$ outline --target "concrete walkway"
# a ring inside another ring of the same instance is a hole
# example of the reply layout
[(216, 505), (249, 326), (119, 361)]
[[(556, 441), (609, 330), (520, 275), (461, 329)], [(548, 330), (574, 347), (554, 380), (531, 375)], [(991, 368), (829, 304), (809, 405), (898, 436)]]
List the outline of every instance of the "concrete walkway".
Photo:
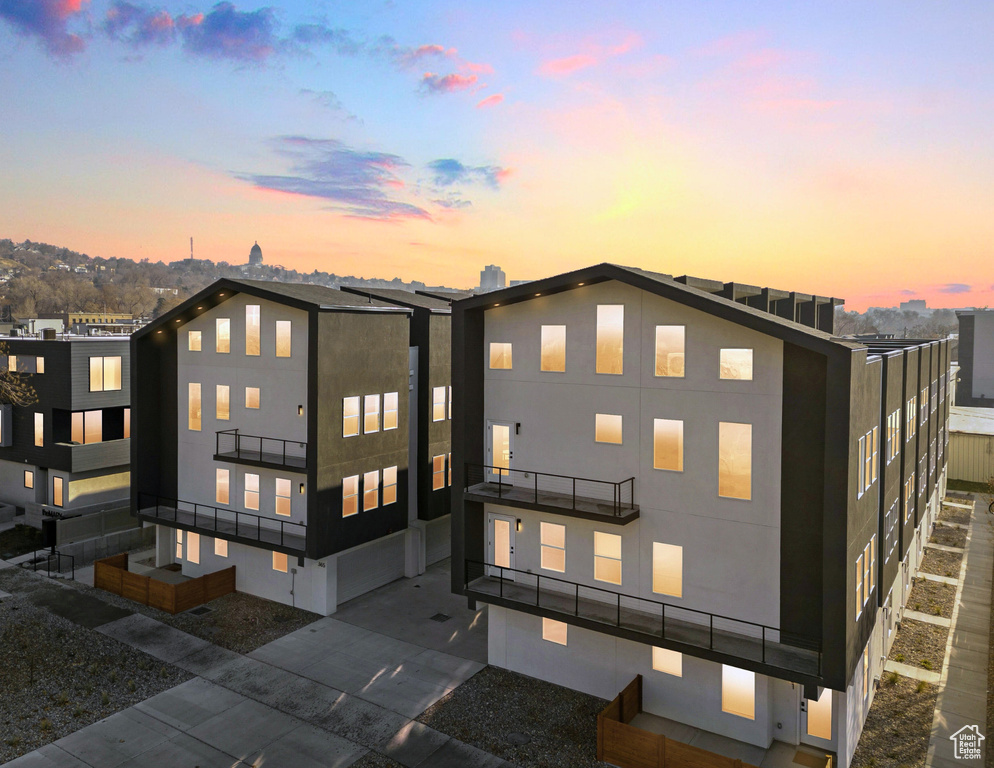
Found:
[[(992, 569), (994, 565), (994, 520), (986, 511), (986, 505), (981, 501), (974, 505), (961, 574), (962, 578), (951, 620), (951, 628), (926, 761), (927, 768), (951, 768), (968, 764), (983, 766), (985, 759), (966, 760), (954, 757), (954, 743), (949, 737), (966, 727), (977, 726), (980, 732), (989, 738), (993, 734), (986, 734), (989, 636), (992, 589)], [(986, 742), (981, 742), (984, 757), (987, 749)]]

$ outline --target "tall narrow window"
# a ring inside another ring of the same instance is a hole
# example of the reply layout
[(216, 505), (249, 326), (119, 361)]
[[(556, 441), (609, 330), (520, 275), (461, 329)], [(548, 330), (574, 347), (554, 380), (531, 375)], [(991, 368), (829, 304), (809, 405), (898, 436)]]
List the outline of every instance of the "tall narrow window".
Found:
[(614, 414), (601, 414), (599, 413), (595, 415), (595, 441), (601, 443), (622, 444), (622, 416)]
[(230, 478), (230, 470), (223, 468), (216, 468), (216, 490), (215, 499), (216, 503), (225, 505), (229, 504)]
[(287, 553), (273, 552), (272, 556), (273, 570), (278, 572), (287, 573), (288, 569), (288, 558)]
[(36, 412), (34, 415), (34, 445), (37, 447), (44, 447), (44, 417), (43, 413)]
[(34, 472), (31, 470), (25, 470), (23, 480), (24, 488), (29, 489), (34, 489)]
[(131, 420), (131, 408), (124, 408), (123, 414), (124, 422), (124, 427), (123, 438), (130, 438)]
[(175, 559), (180, 560), (183, 558), (183, 537), (184, 531), (177, 529), (175, 533), (176, 534), (175, 543)]
[(226, 318), (216, 318), (216, 352), (225, 354), (230, 353), (230, 319)]
[(275, 352), (277, 358), (287, 358), (291, 357), (291, 321), (276, 321), (276, 347)]
[(871, 484), (877, 480), (878, 466), (878, 453), (879, 431), (879, 427), (873, 426), (871, 433), (871, 455), (870, 478)]
[(664, 325), (655, 327), (655, 376), (660, 377), (685, 377), (685, 326)]
[(214, 554), (219, 557), (228, 558), (228, 544), (227, 540), (216, 538), (214, 540)]
[(87, 411), (83, 413), (84, 423), (83, 444), (89, 444), (102, 442), (102, 420), (103, 412), (99, 410)]
[(566, 646), (567, 644), (567, 634), (568, 626), (566, 623), (547, 618), (543, 618), (543, 629), (542, 634), (543, 640)]
[(751, 495), (752, 424), (719, 422), (719, 496), (749, 500)]
[(722, 665), (722, 711), (731, 714), (751, 720), (755, 720), (755, 673), (727, 665)]
[(869, 546), (869, 589), (872, 591), (875, 587), (875, 582), (876, 560), (877, 555), (876, 550), (876, 533), (871, 538)]
[(564, 525), (540, 522), (540, 556), (541, 568), (558, 572), (565, 572), (565, 550), (566, 542), (565, 537), (566, 531)]
[(399, 397), (397, 392), (389, 392), (384, 394), (383, 407), (384, 407), (383, 422), (383, 430), (386, 431), (398, 428), (399, 416)]
[(653, 541), (652, 582), (653, 592), (676, 597), (682, 597), (682, 575), (683, 547)]
[(864, 549), (863, 558), (863, 563), (864, 571), (863, 575), (864, 591), (864, 603), (869, 601), (871, 586), (871, 547), (869, 541)]
[(380, 428), (380, 394), (364, 396), (364, 413), (363, 430), (364, 434), (368, 434), (378, 432)]
[(753, 380), (753, 349), (720, 349), (720, 378), (734, 380)]
[(858, 440), (858, 496), (861, 496), (865, 491), (867, 487), (867, 479), (868, 475), (867, 468), (867, 460), (868, 454), (865, 436), (860, 436)]
[(832, 739), (832, 690), (825, 687), (817, 700), (807, 699), (807, 734), (812, 737), (828, 740)]
[(259, 356), (261, 352), (261, 307), (258, 305), (247, 305), (245, 319), (245, 354), (251, 356)]
[(84, 442), (84, 412), (73, 412), (71, 415), (71, 442), (81, 444)]
[(363, 478), (363, 510), (366, 511), (379, 507), (379, 470), (364, 473)]
[(622, 553), (621, 548), (622, 540), (620, 535), (594, 531), (594, 579), (618, 585), (622, 585)]
[(248, 409), (259, 409), (261, 406), (261, 392), (259, 387), (245, 387), (245, 407)]
[(857, 558), (855, 568), (855, 618), (858, 619), (862, 612), (865, 601), (864, 598), (864, 583), (863, 579), (864, 575), (863, 556), (861, 553)]
[(623, 372), (624, 305), (597, 305), (596, 351), (596, 374), (614, 374), (619, 375)]
[(682, 653), (675, 651), (657, 647), (652, 647), (652, 669), (682, 678)]
[(64, 506), (64, 479), (59, 476), (53, 476), (53, 497), (52, 501), (53, 505), (60, 508)]
[(432, 390), (432, 421), (435, 422), (445, 420), (446, 389), (444, 387), (434, 387)]
[(188, 383), (188, 429), (194, 431), (201, 431), (202, 412), (201, 395), (201, 383)]
[(432, 491), (441, 489), (445, 487), (445, 455), (433, 456), (432, 463)]
[(291, 517), (291, 481), (285, 478), (276, 478), (275, 483), (275, 512), (278, 516)]
[(541, 372), (565, 372), (566, 358), (566, 325), (542, 325), (541, 330)]
[(447, 455), (447, 464), (448, 468), (447, 473), (447, 485), (452, 486), (453, 465), (452, 460), (452, 454), (450, 451)]
[(359, 434), (360, 402), (361, 398), (357, 396), (347, 397), (343, 399), (343, 437), (355, 436)]
[(397, 466), (388, 467), (383, 470), (383, 480), (382, 505), (385, 506), (397, 502)]
[(864, 699), (868, 698), (869, 688), (869, 646), (865, 646), (862, 656), (862, 694)]
[(452, 403), (453, 405), (452, 396), (452, 386), (447, 386), (448, 394), (448, 419), (451, 420), (452, 418)]
[(200, 534), (193, 532), (187, 532), (187, 559), (190, 563), (199, 564), (200, 560)]
[(202, 332), (198, 330), (192, 330), (188, 332), (188, 351), (196, 351), (198, 352), (202, 350)]
[(7, 362), (7, 370), (10, 372), (17, 372), (17, 355), (8, 355)]
[(491, 342), (489, 351), (490, 353), (490, 360), (489, 365), (490, 369), (504, 369), (508, 370), (512, 369), (512, 343)]
[(653, 465), (655, 469), (675, 471), (683, 471), (683, 421), (679, 420), (659, 419), (654, 419), (654, 461)]
[(227, 385), (216, 385), (216, 418), (219, 420), (229, 420), (230, 416), (230, 387)]
[(103, 357), (89, 357), (90, 377), (89, 385), (90, 392), (97, 391), (103, 391)]
[(346, 517), (354, 515), (358, 513), (359, 476), (355, 475), (343, 478), (343, 499), (342, 516)]
[(45, 360), (43, 356), (38, 356), (36, 359), (36, 374), (45, 374)]
[(259, 510), (259, 494), (260, 480), (258, 474), (246, 473), (244, 476), (244, 505), (246, 509)]

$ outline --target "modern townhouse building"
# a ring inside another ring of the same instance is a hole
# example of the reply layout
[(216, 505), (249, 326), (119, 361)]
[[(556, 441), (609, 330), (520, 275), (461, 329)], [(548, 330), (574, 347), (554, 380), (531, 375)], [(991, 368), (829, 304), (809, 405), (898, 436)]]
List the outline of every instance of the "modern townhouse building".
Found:
[(453, 303), (453, 451), (458, 476), (453, 488), (453, 591), (489, 605), (489, 663), (610, 699), (638, 674), (643, 675), (643, 707), (651, 713), (766, 748), (774, 739), (831, 750), (848, 766), (944, 487), (948, 342), (880, 341), (869, 345), (832, 336), (837, 299), (656, 273), (604, 264)]
[(12, 507), (15, 514), (27, 514), (28, 521), (39, 526), (43, 510), (56, 515), (75, 514), (128, 505), (130, 446), (130, 353), (128, 340), (62, 336), (56, 339), (53, 331), (50, 338), (5, 338), (6, 355), (0, 358), (0, 366), (20, 372), (35, 394), (36, 401), (29, 405), (0, 404), (0, 504)]
[(955, 405), (966, 407), (994, 407), (994, 310), (987, 309), (957, 310), (959, 328), (958, 351), (958, 362), (961, 367)]
[(179, 562), (185, 575), (195, 576), (236, 565), (236, 589), (328, 615), (338, 604), (399, 577), (415, 575), (425, 559), (424, 541), (411, 526), (410, 485), (416, 485), (410, 447), (411, 392), (417, 383), (417, 366), (412, 364), (410, 308), (320, 286), (247, 280), (221, 280), (133, 335), (134, 376), (133, 508), (139, 518), (157, 525), (158, 563)]

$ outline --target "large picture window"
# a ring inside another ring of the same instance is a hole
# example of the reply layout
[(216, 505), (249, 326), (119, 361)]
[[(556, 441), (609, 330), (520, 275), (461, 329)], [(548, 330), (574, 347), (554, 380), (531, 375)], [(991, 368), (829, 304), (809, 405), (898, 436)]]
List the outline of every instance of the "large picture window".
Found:
[(112, 356), (110, 357), (89, 357), (90, 373), (90, 385), (89, 390), (93, 392), (100, 391), (118, 391), (122, 389), (121, 376), (121, 356)]
[(732, 380), (753, 380), (753, 349), (720, 349), (720, 378)]
[(731, 714), (751, 720), (755, 720), (755, 673), (727, 665), (722, 665), (722, 711)]

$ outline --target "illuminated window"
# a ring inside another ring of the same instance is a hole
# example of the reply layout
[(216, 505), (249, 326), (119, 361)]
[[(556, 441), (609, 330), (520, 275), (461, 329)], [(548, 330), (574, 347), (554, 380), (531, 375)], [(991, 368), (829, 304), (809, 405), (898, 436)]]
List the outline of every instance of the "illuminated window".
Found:
[(447, 482), (448, 486), (452, 486), (452, 456), (451, 452), (447, 454), (448, 465), (447, 478)]
[(678, 326), (667, 325), (655, 327), (655, 376), (660, 377), (685, 377), (685, 326)]
[(368, 434), (378, 432), (380, 427), (379, 421), (380, 407), (380, 397), (378, 393), (373, 395), (366, 395), (364, 398), (364, 413), (363, 430), (364, 434)]
[(452, 417), (452, 386), (448, 386), (448, 412), (447, 416), (450, 421)]
[(217, 504), (229, 504), (230, 476), (230, 470), (222, 468), (216, 468), (216, 490), (215, 499)]
[(64, 507), (64, 479), (59, 476), (53, 476), (53, 505), (57, 507)]
[(540, 370), (544, 372), (565, 372), (566, 348), (566, 325), (542, 325), (541, 330), (541, 365)]
[(30, 489), (34, 489), (34, 472), (31, 470), (25, 470), (23, 480), (24, 488)]
[(683, 547), (675, 545), (653, 542), (652, 583), (653, 592), (676, 597), (682, 597), (682, 563)]
[(383, 469), (383, 481), (382, 504), (384, 506), (397, 502), (397, 465)]
[(432, 491), (441, 489), (445, 487), (445, 455), (433, 456), (432, 463)]
[(183, 558), (183, 530), (176, 530), (176, 535), (175, 558), (179, 560)]
[(34, 445), (37, 447), (44, 447), (44, 414), (36, 412), (34, 415)]
[(102, 443), (102, 420), (103, 412), (99, 410), (82, 412), (75, 412), (71, 414), (70, 422), (71, 428), (71, 442), (79, 444)]
[(596, 347), (596, 374), (614, 374), (619, 375), (623, 373), (624, 305), (597, 305)]
[(547, 641), (562, 645), (567, 645), (567, 630), (568, 626), (566, 623), (547, 618), (543, 618), (543, 625), (542, 638)]
[(291, 517), (291, 480), (283, 478), (276, 478), (275, 483), (275, 511), (278, 516)]
[(731, 714), (748, 719), (755, 719), (755, 673), (727, 665), (722, 665), (722, 711)]
[(445, 420), (446, 388), (444, 387), (434, 387), (432, 390), (432, 421), (435, 422)]
[(875, 426), (872, 428), (871, 435), (871, 456), (870, 477), (871, 483), (877, 481), (878, 465), (878, 456), (879, 428)]
[(869, 601), (869, 599), (871, 588), (871, 547), (869, 542), (864, 548), (863, 559), (863, 563), (864, 571), (863, 575), (864, 591), (864, 601)]
[(355, 436), (359, 434), (360, 397), (355, 396), (343, 398), (343, 437)]
[(187, 534), (187, 560), (192, 563), (199, 564), (200, 560), (200, 537), (199, 533), (189, 532)]
[(753, 349), (720, 349), (720, 378), (735, 380), (753, 380)]
[(807, 699), (807, 734), (812, 737), (828, 740), (832, 739), (832, 690), (825, 687), (817, 700)]
[(261, 307), (258, 305), (247, 305), (245, 308), (246, 313), (245, 318), (245, 354), (251, 356), (258, 356), (261, 352)]
[(124, 408), (123, 416), (124, 418), (124, 429), (123, 438), (130, 438), (131, 416), (131, 408)]
[(363, 478), (363, 511), (373, 510), (379, 506), (379, 485), (380, 479), (378, 470), (364, 473)]
[(752, 424), (719, 422), (719, 496), (749, 500), (751, 497)]
[(864, 699), (867, 698), (869, 691), (869, 648), (868, 646), (864, 648), (862, 656), (862, 694)]
[(653, 465), (655, 469), (675, 471), (683, 471), (683, 420), (654, 419), (654, 460)]
[(37, 356), (36, 359), (36, 368), (35, 372), (38, 374), (45, 374), (45, 360), (43, 356)]
[(398, 428), (398, 415), (399, 409), (398, 404), (399, 400), (397, 392), (389, 392), (384, 394), (383, 407), (384, 405), (383, 424), (383, 430), (386, 431)]
[(354, 515), (358, 513), (359, 476), (355, 475), (343, 478), (343, 509), (342, 516), (345, 517)]
[(230, 319), (226, 318), (216, 318), (216, 353), (230, 353)]
[(17, 372), (17, 355), (9, 355), (8, 357), (7, 368), (9, 372)]
[(861, 553), (857, 558), (855, 568), (855, 616), (857, 620), (862, 612), (865, 601), (864, 594), (864, 573), (863, 556)]
[(622, 585), (622, 540), (620, 535), (598, 532), (594, 531), (594, 579), (618, 585)]
[(112, 357), (89, 357), (90, 373), (90, 391), (118, 391), (122, 389), (121, 378), (121, 356)]
[(219, 420), (229, 420), (230, 416), (230, 389), (228, 385), (216, 385), (216, 418)]
[(886, 445), (886, 459), (888, 464), (898, 455), (900, 444), (900, 409), (893, 411), (887, 418)]
[(652, 647), (652, 668), (657, 671), (663, 672), (678, 677), (682, 677), (682, 653), (667, 649), (656, 647)]
[(924, 425), (928, 417), (928, 409), (929, 405), (928, 398), (929, 389), (927, 386), (922, 388), (920, 400), (920, 423)]
[(876, 533), (871, 538), (869, 545), (869, 589), (872, 590), (875, 588), (876, 552)]
[(283, 357), (287, 358), (291, 357), (291, 321), (276, 321), (276, 347), (275, 352), (277, 358)]
[(188, 332), (188, 351), (202, 351), (202, 331), (191, 331)]
[(912, 437), (916, 434), (917, 424), (916, 418), (917, 400), (917, 396), (914, 396), (907, 401), (906, 410), (906, 422), (905, 426), (906, 440), (910, 441)]
[(217, 556), (227, 558), (228, 556), (228, 544), (227, 540), (216, 538), (214, 540), (214, 554)]
[(248, 409), (259, 409), (261, 400), (261, 392), (259, 387), (245, 387), (245, 407)]
[(201, 387), (201, 383), (188, 383), (188, 429), (194, 431), (200, 431), (202, 418)]
[(544, 569), (559, 572), (565, 572), (565, 548), (566, 544), (565, 537), (565, 526), (552, 523), (540, 522), (540, 545), (541, 567)]
[(512, 369), (512, 343), (504, 343), (490, 342), (490, 369), (504, 369), (508, 370)]
[(915, 500), (915, 472), (912, 470), (909, 477), (906, 481), (905, 486), (904, 513), (904, 522), (907, 523), (911, 516), (911, 512), (914, 506)]
[(260, 482), (258, 474), (246, 473), (244, 476), (244, 506), (248, 509), (259, 510), (259, 490)]
[(272, 556), (273, 570), (278, 572), (287, 573), (288, 569), (288, 558), (287, 554), (278, 552), (273, 552)]
[(602, 414), (599, 413), (595, 415), (595, 441), (601, 443), (622, 444), (622, 415)]

